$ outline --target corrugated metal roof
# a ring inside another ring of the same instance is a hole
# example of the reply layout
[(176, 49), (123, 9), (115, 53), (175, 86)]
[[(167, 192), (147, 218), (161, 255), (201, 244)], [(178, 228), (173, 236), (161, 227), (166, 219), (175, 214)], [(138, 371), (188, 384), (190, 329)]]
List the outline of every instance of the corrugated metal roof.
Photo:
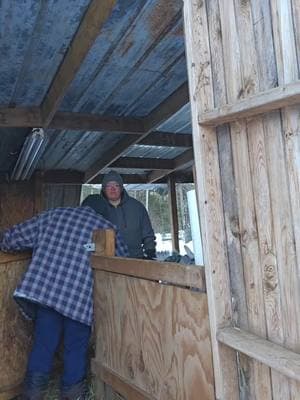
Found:
[[(187, 80), (182, 11), (182, 0), (118, 0), (111, 14), (91, 48), (66, 93), (60, 107), (60, 111), (77, 112), (107, 115), (114, 117), (122, 116), (139, 117), (146, 116)], [(40, 1), (36, 0), (25, 0), (18, 2), (5, 0), (0, 3), (0, 50), (1, 54), (0, 73), (0, 107), (40, 106), (61, 64), (91, 0)], [(114, 133), (47, 129), (50, 140), (45, 153), (38, 166), (43, 169), (76, 169), (84, 172), (115, 146), (123, 135)], [(0, 170), (10, 170), (23, 143), (28, 129), (0, 128)], [(126, 156), (140, 157), (175, 158), (183, 152), (184, 148), (174, 147), (133, 146), (128, 149)], [(158, 128), (163, 131), (191, 133), (189, 104)], [(137, 170), (140, 174), (146, 171)]]
[(124, 155), (124, 157), (134, 157), (151, 158), (168, 159), (172, 159), (179, 155), (186, 150), (186, 148), (176, 147), (153, 146), (143, 145), (134, 145), (133, 147), (132, 145)]

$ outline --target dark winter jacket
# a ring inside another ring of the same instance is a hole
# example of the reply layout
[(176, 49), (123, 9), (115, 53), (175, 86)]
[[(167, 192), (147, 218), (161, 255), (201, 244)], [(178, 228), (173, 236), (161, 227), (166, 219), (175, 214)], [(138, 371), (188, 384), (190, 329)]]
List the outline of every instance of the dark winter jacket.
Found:
[(111, 205), (102, 193), (99, 195), (90, 195), (83, 201), (82, 205), (91, 207), (98, 213), (118, 227), (121, 235), (128, 247), (130, 257), (135, 258), (142, 258), (146, 255), (155, 254), (155, 235), (146, 209), (141, 202), (129, 196), (123, 188), (121, 203), (116, 207)]

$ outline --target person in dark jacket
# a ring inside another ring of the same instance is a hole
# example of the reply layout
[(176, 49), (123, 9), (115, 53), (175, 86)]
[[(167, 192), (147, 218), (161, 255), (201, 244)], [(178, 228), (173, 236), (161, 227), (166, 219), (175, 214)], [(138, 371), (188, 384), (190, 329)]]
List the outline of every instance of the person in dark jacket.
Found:
[[(20, 307), (24, 316), (35, 321), (34, 343), (29, 357), (25, 379), (22, 400), (42, 400), (45, 394), (52, 366), (53, 358), (62, 334), (64, 338), (64, 370), (62, 378), (62, 399), (67, 400), (83, 400), (87, 398), (85, 381), (87, 352), (93, 318), (93, 277), (88, 246), (91, 242), (93, 230), (98, 229), (118, 229), (89, 207), (66, 207), (48, 210), (4, 232), (0, 245), (2, 251), (18, 251), (28, 249), (33, 249), (32, 260), (21, 282), (14, 293), (14, 298)], [(116, 238), (116, 256), (124, 256), (128, 255), (125, 244), (117, 231)]]
[(141, 202), (129, 196), (123, 186), (123, 181), (121, 176), (113, 171), (111, 171), (103, 177), (101, 195), (90, 195), (83, 201), (82, 205), (89, 206), (105, 218), (118, 227), (119, 231), (128, 247), (129, 257), (136, 258), (141, 258), (154, 259), (156, 255), (155, 245), (156, 245), (154, 232), (151, 223), (147, 210)]

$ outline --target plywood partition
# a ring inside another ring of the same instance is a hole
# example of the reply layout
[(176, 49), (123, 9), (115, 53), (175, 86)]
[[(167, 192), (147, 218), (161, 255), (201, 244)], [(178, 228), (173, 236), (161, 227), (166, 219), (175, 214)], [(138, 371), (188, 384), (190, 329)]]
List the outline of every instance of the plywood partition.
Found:
[(31, 343), (32, 326), (30, 322), (24, 320), (15, 302), (12, 297), (13, 292), (26, 268), (30, 259), (30, 255), (26, 254), (14, 255), (10, 255), (0, 252), (0, 351), (0, 400), (8, 400), (19, 394), (26, 367), (27, 358)]
[[(286, 377), (275, 368), (270, 368), (260, 361), (265, 357), (245, 357), (241, 351), (232, 357), (223, 357), (224, 347), (217, 339), (217, 332), (228, 326), (236, 326), (250, 333), (298, 353), (300, 348), (300, 287), (299, 283), (300, 237), (300, 138), (299, 134), (300, 108), (295, 103), (299, 97), (299, 36), (300, 24), (298, 0), (252, 0), (248, 1), (226, 0), (184, 0), (186, 45), (193, 124), (194, 146), (204, 249), (206, 276), (212, 337), (217, 399), (236, 399), (300, 399), (299, 383)], [(239, 379), (226, 371), (229, 365), (238, 372)], [(238, 391), (229, 387), (228, 382), (233, 380), (238, 383)]]
[(96, 356), (93, 362), (93, 370), (96, 376), (96, 382), (102, 380), (113, 388), (113, 392), (105, 391), (97, 391), (96, 399), (107, 400), (119, 398), (118, 393), (128, 400), (176, 400), (198, 400), (200, 394), (202, 400), (215, 400), (207, 300), (203, 267), (187, 266), (178, 264), (100, 256), (95, 254), (92, 258), (95, 281), (94, 299), (96, 344)]

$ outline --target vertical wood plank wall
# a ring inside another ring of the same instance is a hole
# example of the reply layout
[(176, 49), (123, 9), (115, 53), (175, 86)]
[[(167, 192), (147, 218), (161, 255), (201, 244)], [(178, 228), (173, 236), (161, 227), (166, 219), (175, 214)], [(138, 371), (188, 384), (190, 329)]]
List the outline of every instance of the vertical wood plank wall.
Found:
[[(30, 343), (32, 325), (25, 322), (12, 297), (15, 288), (26, 268), (30, 256), (18, 255), (11, 256), (0, 252), (0, 352), (1, 356), (0, 363), (0, 400), (6, 400), (11, 398), (20, 393), (23, 376), (25, 370)], [(0, 231), (30, 218), (40, 211), (57, 206), (74, 206), (79, 205), (81, 185), (44, 185), (38, 178), (31, 181), (19, 182), (7, 184), (0, 184)]]
[(15, 302), (12, 297), (12, 294), (27, 266), (30, 258), (30, 255), (9, 255), (0, 252), (0, 346), (0, 400), (7, 400), (19, 394), (27, 362), (27, 358), (31, 343), (32, 324), (23, 318)]
[[(300, 398), (300, 385), (263, 365), (240, 354), (235, 357), (223, 357), (224, 348), (218, 344), (214, 334), (221, 327), (231, 324), (242, 328), (297, 352), (300, 350), (300, 289), (299, 284), (300, 236), (300, 106), (291, 106), (251, 118), (235, 120), (228, 124), (212, 128), (198, 124), (202, 114), (279, 86), (299, 81), (300, 47), (300, 0), (184, 0), (186, 45), (193, 124), (194, 146), (205, 258), (206, 274), (214, 354), (216, 385), (216, 397), (223, 400), (236, 398), (265, 400), (274, 399), (296, 400)], [(234, 387), (227, 390), (226, 380), (234, 380), (234, 375), (222, 370), (228, 367), (238, 368), (239, 384), (239, 394)], [(220, 295), (224, 296), (224, 305), (220, 304)]]
[(61, 206), (78, 206), (80, 201), (81, 185), (57, 185), (45, 184), (38, 178), (29, 181), (10, 183), (0, 183), (0, 229), (4, 229), (30, 218), (37, 213), (50, 208)]

